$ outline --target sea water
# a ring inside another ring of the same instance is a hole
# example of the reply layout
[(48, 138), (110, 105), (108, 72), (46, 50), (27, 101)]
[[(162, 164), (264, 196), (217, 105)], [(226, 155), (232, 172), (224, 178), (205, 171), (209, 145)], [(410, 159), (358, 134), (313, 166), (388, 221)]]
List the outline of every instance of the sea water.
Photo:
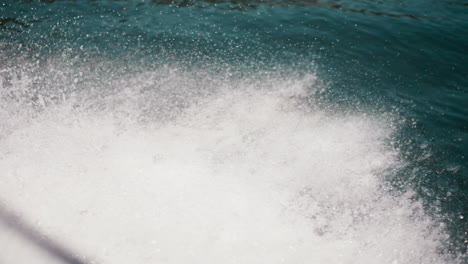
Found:
[(468, 116), (468, 5), (462, 1), (177, 1), (2, 1), (0, 9), (0, 263), (462, 263), (466, 262), (468, 182), (467, 164)]

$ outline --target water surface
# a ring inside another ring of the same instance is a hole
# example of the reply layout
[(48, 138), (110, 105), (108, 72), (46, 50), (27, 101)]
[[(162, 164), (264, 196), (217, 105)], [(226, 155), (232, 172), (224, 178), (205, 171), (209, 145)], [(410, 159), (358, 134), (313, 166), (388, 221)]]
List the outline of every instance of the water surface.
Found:
[(0, 4), (0, 191), (2, 263), (52, 263), (157, 263), (461, 263), (466, 262), (468, 185), (467, 163), (468, 85), (468, 5), (462, 1), (215, 1), (5, 1)]

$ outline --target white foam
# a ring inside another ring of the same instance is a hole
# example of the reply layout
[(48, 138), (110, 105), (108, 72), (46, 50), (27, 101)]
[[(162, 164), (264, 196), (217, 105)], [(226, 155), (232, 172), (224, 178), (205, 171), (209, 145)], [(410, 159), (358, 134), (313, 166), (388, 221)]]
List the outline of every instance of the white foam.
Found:
[[(387, 121), (377, 116), (343, 113), (320, 109), (307, 95), (321, 89), (314, 75), (287, 78), (255, 77), (244, 79), (223, 79), (193, 71), (179, 71), (168, 68), (141, 73), (129, 79), (108, 80), (109, 87), (80, 92), (59, 103), (43, 103), (27, 109), (38, 109), (34, 118), (24, 117), (21, 122), (7, 119), (0, 142), (1, 199), (14, 208), (41, 231), (100, 263), (442, 263), (449, 260), (438, 251), (446, 236), (443, 229), (434, 227), (435, 222), (425, 215), (419, 202), (413, 200), (410, 193), (402, 196), (393, 195), (382, 188), (384, 176), (402, 166), (397, 153), (387, 144), (393, 132)], [(22, 254), (20, 250), (10, 249), (0, 255), (0, 261), (6, 261)], [(8, 104), (3, 109), (3, 116), (13, 116)], [(8, 243), (3, 238), (0, 247)]]

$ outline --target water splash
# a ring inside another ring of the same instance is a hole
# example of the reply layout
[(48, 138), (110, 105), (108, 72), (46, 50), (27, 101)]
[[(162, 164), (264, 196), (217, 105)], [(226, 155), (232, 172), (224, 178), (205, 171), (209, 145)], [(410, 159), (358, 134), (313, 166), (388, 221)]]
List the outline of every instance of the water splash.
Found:
[[(434, 263), (457, 262), (442, 253), (441, 248), (447, 237), (443, 227), (425, 213), (410, 191), (402, 194), (393, 194), (384, 179), (397, 173), (404, 164), (389, 143), (394, 132), (391, 120), (377, 115), (341, 112), (315, 101), (324, 88), (316, 75), (251, 72), (234, 75), (227, 72), (216, 75), (206, 70), (161, 66), (145, 71), (126, 73), (110, 62), (102, 62), (101, 67), (93, 63), (71, 68), (62, 67), (64, 62), (51, 60), (43, 65), (26, 69), (22, 66), (3, 75), (1, 116), (3, 121), (0, 138), (1, 199), (15, 208), (39, 230), (102, 263), (315, 263)], [(11, 249), (0, 260), (15, 259), (22, 251)], [(11, 232), (3, 227), (1, 233)]]

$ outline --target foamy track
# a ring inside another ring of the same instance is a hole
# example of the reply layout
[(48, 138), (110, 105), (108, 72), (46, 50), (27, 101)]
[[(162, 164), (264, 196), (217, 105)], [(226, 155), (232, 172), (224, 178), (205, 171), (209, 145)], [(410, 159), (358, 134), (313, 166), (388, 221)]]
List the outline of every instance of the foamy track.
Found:
[[(383, 180), (398, 172), (404, 165), (391, 145), (394, 128), (391, 121), (377, 115), (344, 113), (319, 106), (313, 100), (315, 94), (323, 89), (315, 75), (283, 77), (272, 74), (253, 74), (251, 78), (217, 77), (200, 70), (183, 70), (168, 66), (130, 76), (102, 73), (94, 75), (82, 69), (53, 72), (50, 68), (33, 75), (26, 73), (20, 78), (11, 78), (2, 95), (1, 117), (5, 121), (0, 139), (0, 170), (3, 174), (0, 191), (3, 202), (16, 210), (38, 230), (97, 263), (436, 263), (457, 262), (441, 250), (447, 237), (442, 226), (425, 214), (420, 203), (413, 198), (410, 191), (403, 195), (393, 194)], [(2, 226), (0, 245), (8, 249), (0, 258), (4, 263), (50, 263), (53, 259), (17, 236), (13, 230)], [(48, 67), (60, 67), (51, 63)]]

